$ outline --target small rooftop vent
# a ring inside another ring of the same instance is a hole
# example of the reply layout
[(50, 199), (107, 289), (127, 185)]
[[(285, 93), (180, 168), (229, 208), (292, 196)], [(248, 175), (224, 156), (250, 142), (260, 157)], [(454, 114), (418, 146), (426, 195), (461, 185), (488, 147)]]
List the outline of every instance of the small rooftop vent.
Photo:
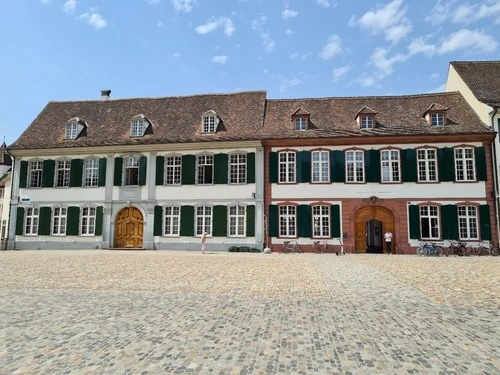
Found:
[(110, 98), (111, 90), (101, 90), (101, 100), (108, 100)]

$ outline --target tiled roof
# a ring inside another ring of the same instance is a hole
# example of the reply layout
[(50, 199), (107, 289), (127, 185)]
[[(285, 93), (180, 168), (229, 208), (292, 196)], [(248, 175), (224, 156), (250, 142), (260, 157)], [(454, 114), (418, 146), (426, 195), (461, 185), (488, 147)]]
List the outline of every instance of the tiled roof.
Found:
[[(358, 136), (406, 135), (433, 135), (486, 133), (490, 132), (477, 116), (459, 92), (403, 96), (359, 97), (311, 99), (267, 100), (266, 115), (262, 134), (264, 138), (276, 138), (280, 139), (291, 138), (336, 137)], [(430, 126), (426, 119), (421, 116), (435, 103), (447, 108), (446, 116), (449, 122), (444, 126)], [(364, 107), (368, 107), (377, 111), (377, 125), (372, 129), (361, 129), (355, 118), (359, 110)], [(298, 108), (303, 108), (310, 113), (309, 130), (303, 131), (295, 131), (290, 120), (290, 115)]]
[[(255, 91), (229, 94), (212, 94), (175, 97), (82, 101), (50, 102), (25, 131), (9, 148), (14, 149), (33, 149), (92, 146), (150, 144), (192, 142), (223, 141), (258, 139), (258, 131), (262, 128), (266, 97), (265, 91)], [(215, 111), (221, 120), (216, 134), (201, 134), (202, 114), (210, 110)], [(65, 124), (76, 116), (88, 126), (84, 134), (73, 140), (65, 140)], [(141, 114), (145, 116), (153, 125), (143, 137), (131, 137), (131, 118)]]
[(478, 100), (487, 104), (500, 105), (500, 61), (479, 61), (461, 62), (455, 61), (450, 63), (460, 76), (465, 83), (473, 93)]

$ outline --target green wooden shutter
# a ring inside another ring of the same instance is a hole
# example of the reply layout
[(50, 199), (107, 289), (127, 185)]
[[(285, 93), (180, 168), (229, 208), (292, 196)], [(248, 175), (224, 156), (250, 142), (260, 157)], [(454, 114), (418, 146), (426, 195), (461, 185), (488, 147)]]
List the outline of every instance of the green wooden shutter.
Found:
[(255, 183), (255, 152), (251, 152), (247, 154), (247, 183)]
[(156, 159), (156, 185), (160, 185), (160, 186), (164, 184), (165, 166), (165, 157), (163, 156), (157, 156)]
[(443, 239), (454, 240), (458, 240), (458, 215), (457, 206), (453, 205), (443, 205), (441, 208), (441, 224)]
[(480, 181), (486, 181), (487, 179), (487, 172), (486, 163), (485, 148), (483, 147), (479, 147), (475, 148), (475, 154), (476, 172), (477, 180)]
[(332, 181), (335, 182), (345, 182), (345, 156), (344, 151), (340, 150), (334, 150), (336, 151), (331, 151), (331, 156), (333, 153), (333, 168)]
[(106, 177), (107, 159), (105, 158), (100, 158), (99, 161), (98, 183), (98, 186), (103, 187), (101, 186), (105, 186), (106, 182)]
[(417, 170), (416, 153), (416, 149), (405, 149), (401, 151), (401, 156), (402, 172), (403, 182), (417, 182)]
[(480, 215), (480, 224), (481, 236), (481, 240), (491, 240), (491, 231), (490, 214), (490, 210), (489, 205), (482, 205), (479, 207)]
[(196, 162), (195, 155), (183, 155), (182, 158), (182, 184), (185, 185), (194, 185), (195, 183), (195, 172), (196, 172), (195, 168)]
[(217, 184), (227, 184), (228, 180), (228, 155), (223, 153), (219, 153), (214, 156), (214, 183)]
[(298, 236), (301, 237), (308, 238), (312, 237), (312, 214), (310, 205), (298, 205), (298, 213), (297, 217), (298, 221)]
[(69, 206), (71, 207), (68, 207), (67, 216), (67, 221), (66, 234), (69, 235), (73, 235), (77, 236), (79, 233), (80, 211), (80, 207), (73, 206)]
[(54, 160), (47, 159), (49, 160), (43, 160), (42, 186), (45, 187), (54, 187), (55, 162)]
[(419, 211), (419, 207), (415, 205), (410, 205), (409, 208), (409, 229), (410, 239), (420, 239), (420, 224)]
[(269, 233), (269, 237), (278, 237), (278, 230), (279, 226), (278, 219), (279, 221), (278, 212), (278, 207), (275, 205), (270, 205), (269, 208), (269, 216), (268, 221)]
[(162, 236), (163, 234), (163, 207), (161, 206), (155, 206), (154, 209), (154, 236)]
[(341, 236), (341, 216), (340, 205), (336, 204), (335, 204), (331, 206), (331, 237), (334, 238), (340, 238)]
[(448, 147), (444, 148), (440, 148), (438, 151), (439, 178), (440, 182), (451, 181), (455, 181), (455, 171), (454, 154), (454, 150)]
[(380, 183), (380, 154), (379, 150), (375, 150), (365, 150), (365, 164), (366, 182), (373, 182)]
[(122, 186), (123, 165), (123, 158), (121, 157), (117, 157), (115, 158), (114, 169), (114, 186)]
[(147, 157), (145, 156), (140, 156), (139, 161), (139, 186), (143, 186), (146, 185), (147, 173)]
[(20, 168), (19, 184), (19, 188), (25, 188), (27, 187), (28, 173), (28, 162), (26, 161), (21, 161)]
[(39, 211), (39, 221), (38, 234), (41, 235), (50, 235), (51, 231), (51, 211), (52, 211), (51, 207), (41, 207)]
[(70, 187), (82, 187), (83, 162), (83, 160), (81, 159), (73, 159), (71, 160), (70, 169)]
[(215, 237), (227, 237), (227, 206), (219, 205), (213, 206), (213, 228), (212, 235)]
[(302, 182), (307, 183), (311, 181), (311, 155), (310, 151), (302, 151), (297, 153), (297, 182)]
[(246, 236), (249, 237), (254, 237), (255, 235), (255, 206), (253, 205), (248, 205), (246, 208)]
[(98, 206), (96, 209), (96, 215), (95, 230), (95, 234), (96, 236), (100, 236), (102, 235), (103, 225), (103, 208), (102, 206)]
[(269, 182), (272, 183), (277, 183), (278, 181), (278, 156), (276, 152), (270, 152), (269, 155)]
[(24, 208), (22, 207), (18, 207), (17, 210), (16, 226), (16, 230), (15, 234), (18, 235), (23, 235), (24, 231)]
[(183, 236), (193, 236), (194, 234), (194, 207), (192, 206), (182, 206), (181, 209), (181, 222), (180, 235)]

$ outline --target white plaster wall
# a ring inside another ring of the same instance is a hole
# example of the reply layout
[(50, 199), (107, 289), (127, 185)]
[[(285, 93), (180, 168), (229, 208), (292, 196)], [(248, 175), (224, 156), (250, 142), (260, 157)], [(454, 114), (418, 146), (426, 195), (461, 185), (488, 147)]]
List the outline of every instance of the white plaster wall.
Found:
[(256, 189), (255, 184), (248, 184), (244, 185), (187, 185), (172, 187), (168, 187), (158, 186), (156, 192), (156, 198), (158, 201), (165, 200), (177, 200), (198, 201), (210, 200), (214, 201), (223, 200), (247, 200), (252, 198), (252, 193), (255, 193)]
[(20, 189), (20, 194), (21, 200), (26, 198), (30, 200), (31, 203), (51, 203), (56, 202), (61, 203), (82, 202), (88, 202), (90, 203), (104, 200), (105, 187), (87, 188), (77, 188), (73, 187), (71, 188), (52, 188), (30, 189)]

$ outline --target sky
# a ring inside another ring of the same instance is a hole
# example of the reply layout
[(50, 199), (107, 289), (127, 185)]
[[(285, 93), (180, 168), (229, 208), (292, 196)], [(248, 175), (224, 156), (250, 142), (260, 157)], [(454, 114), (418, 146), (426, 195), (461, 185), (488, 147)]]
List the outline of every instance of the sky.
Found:
[(159, 97), (260, 90), (266, 90), (268, 98), (307, 98), (419, 94), (444, 91), (450, 61), (500, 60), (500, 0), (391, 0), (369, 1), (321, 0), (0, 0), (0, 84), (4, 92), (0, 104), (0, 135), (9, 144), (15, 141), (50, 101), (99, 100), (103, 89), (111, 89), (111, 98)]

